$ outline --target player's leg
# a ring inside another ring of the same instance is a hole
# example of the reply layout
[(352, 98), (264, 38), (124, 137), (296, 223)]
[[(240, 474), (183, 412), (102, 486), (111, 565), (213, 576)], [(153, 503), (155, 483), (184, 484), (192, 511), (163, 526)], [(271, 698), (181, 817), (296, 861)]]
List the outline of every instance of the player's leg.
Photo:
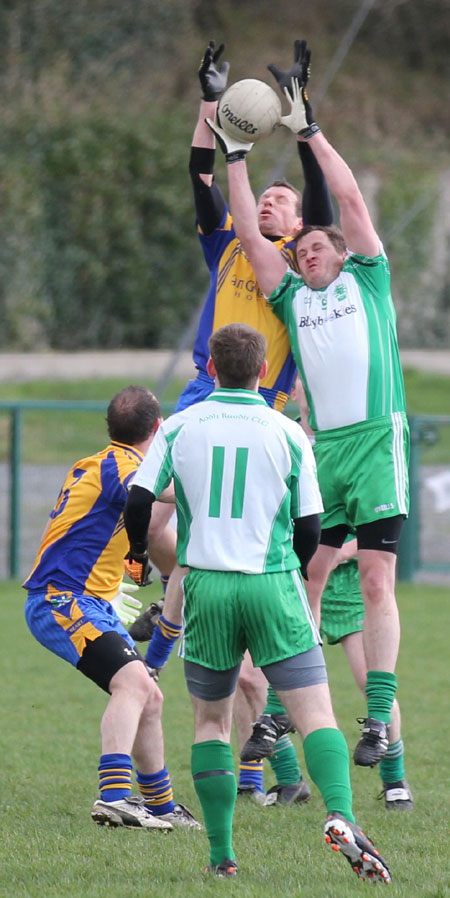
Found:
[[(242, 584), (246, 631), (249, 648), (255, 664), (259, 664), (278, 695), (292, 722), (304, 739), (304, 752), (308, 771), (322, 794), (328, 815), (325, 827), (325, 838), (341, 849), (359, 876), (389, 879), (389, 872), (371, 844), (354, 823), (350, 780), (348, 748), (344, 737), (337, 727), (332, 707), (323, 652), (319, 644), (319, 635), (306, 598), (303, 583), (296, 570), (286, 574), (261, 575), (256, 584)], [(270, 615), (261, 613), (263, 608), (270, 608)]]
[(382, 781), (382, 791), (379, 797), (384, 799), (386, 810), (412, 810), (414, 805), (412, 793), (406, 778), (404, 758), (404, 745), (401, 733), (401, 714), (398, 701), (394, 699), (391, 715), (391, 721), (389, 729), (389, 743), (387, 752), (381, 760), (379, 767), (380, 776)]
[(239, 590), (241, 574), (191, 569), (183, 580), (185, 628), (180, 652), (183, 657), (187, 687), (194, 705), (195, 719), (195, 734), (191, 762), (194, 784), (202, 806), (210, 847), (210, 869), (222, 875), (234, 875), (236, 869), (232, 840), (232, 823), (237, 787), (230, 741), (233, 700), (241, 663), (246, 647), (240, 621), (242, 611)]
[(194, 710), (195, 731), (191, 754), (191, 767), (194, 784), (202, 809), (210, 848), (210, 863), (205, 872), (211, 872), (226, 876), (236, 875), (237, 868), (232, 839), (233, 817), (237, 791), (233, 755), (230, 743), (234, 694), (239, 671), (239, 665), (230, 670), (216, 671), (190, 661), (185, 661), (185, 676)]
[(164, 761), (164, 744), (162, 724), (162, 709), (163, 699), (162, 694), (157, 687), (157, 691), (153, 690), (142, 711), (132, 751), (133, 756), (136, 763), (137, 784), (144, 801), (145, 808), (155, 817), (176, 826), (182, 826), (194, 829), (202, 829), (201, 825), (195, 819), (191, 812), (183, 805), (175, 801), (172, 785), (171, 778)]
[[(305, 741), (304, 748), (307, 765), (323, 795), (327, 809), (342, 813), (352, 820), (351, 797), (347, 746), (342, 734), (338, 731), (331, 704), (324, 658), (319, 642), (319, 637), (306, 597), (303, 583), (297, 571), (286, 574), (262, 575), (246, 601), (246, 619), (250, 650), (255, 664), (260, 664), (265, 675), (276, 692), (290, 719)], [(308, 752), (308, 735), (320, 730), (325, 749), (330, 744), (329, 754), (334, 758), (333, 762), (317, 765), (314, 761), (314, 746), (321, 741), (320, 737), (311, 735), (312, 750)], [(270, 608), (270, 615), (262, 615), (263, 606)], [(285, 655), (282, 661), (272, 660)]]
[(321, 598), (331, 572), (335, 566), (339, 551), (347, 532), (347, 527), (338, 527), (322, 529), (320, 544), (308, 565), (308, 580), (305, 584), (308, 599), (316, 624), (320, 627), (321, 609)]
[(357, 527), (358, 549), (358, 564), (365, 609), (364, 628), (364, 651), (368, 670), (365, 690), (367, 698), (367, 716), (364, 720), (362, 735), (354, 754), (355, 763), (364, 766), (375, 766), (387, 751), (389, 736), (388, 731), (397, 683), (395, 671), (400, 639), (400, 625), (395, 593), (396, 549), (403, 521), (402, 515), (376, 521)]
[(364, 637), (364, 649), (369, 670), (385, 670), (394, 673), (397, 660), (400, 637), (400, 625), (395, 593), (395, 579), (396, 555), (383, 551), (360, 549), (358, 553), (358, 561), (361, 583), (361, 587), (365, 608)]
[(364, 647), (368, 670), (366, 688), (367, 710), (361, 738), (355, 750), (354, 762), (363, 766), (372, 766), (380, 761), (388, 748), (388, 729), (397, 682), (395, 672), (400, 636), (399, 618), (395, 595), (395, 573), (397, 549), (404, 519), (408, 512), (408, 430), (404, 415), (394, 414), (381, 419), (368, 428), (355, 428), (355, 432), (344, 442), (349, 461), (344, 464), (344, 474), (348, 487), (346, 491), (346, 507), (357, 536), (359, 573), (365, 608), (364, 631)]
[[(248, 650), (244, 656), (241, 667), (233, 705), (233, 716), (239, 749), (242, 749), (251, 735), (253, 725), (262, 712), (266, 701), (267, 693), (267, 681), (259, 668), (255, 668)], [(241, 759), (239, 767), (238, 795), (245, 795), (254, 798), (258, 803), (262, 803), (265, 798), (263, 778), (263, 760), (250, 759), (245, 761)]]
[(157, 701), (158, 688), (150, 678), (146, 668), (125, 628), (121, 624), (112, 606), (107, 602), (89, 596), (55, 597), (50, 603), (45, 593), (30, 591), (26, 606), (26, 619), (33, 634), (47, 648), (69, 662), (110, 696), (101, 724), (102, 752), (99, 765), (100, 800), (96, 801), (92, 810), (92, 818), (100, 823), (115, 826), (142, 827), (148, 829), (171, 829), (170, 824), (152, 820), (139, 799), (131, 797), (132, 781), (132, 768), (131, 753), (143, 708), (151, 695)]
[(350, 781), (348, 748), (344, 737), (337, 727), (333, 711), (326, 675), (325, 663), (321, 647), (317, 646), (307, 652), (263, 669), (276, 690), (291, 719), (304, 740), (303, 746), (308, 772), (321, 793), (327, 812), (324, 834), (326, 842), (342, 852), (360, 878), (389, 882), (390, 876), (387, 865), (373, 844), (355, 823), (352, 807), (352, 794)]
[(309, 786), (302, 773), (295, 747), (288, 733), (293, 732), (294, 728), (283, 705), (270, 684), (268, 692), (268, 700), (264, 713), (276, 728), (277, 732), (277, 738), (272, 752), (269, 756), (269, 762), (276, 779), (276, 784), (267, 790), (266, 806), (274, 806), (278, 804), (292, 804), (296, 802), (308, 801), (311, 794)]
[(364, 652), (363, 636), (362, 631), (346, 634), (340, 641), (348, 661), (355, 680), (361, 692), (365, 695), (365, 690), (367, 675), (367, 665)]
[[(406, 779), (404, 760), (404, 746), (401, 734), (401, 717), (400, 708), (396, 698), (392, 705), (388, 750), (380, 762), (379, 771), (382, 782), (382, 792), (380, 797), (385, 799), (385, 808), (397, 810), (413, 810), (413, 800), (411, 791)], [(364, 696), (367, 676), (367, 666), (365, 658), (362, 632), (358, 631), (347, 635), (340, 640), (356, 682)]]
[(146, 720), (148, 745), (147, 753), (155, 753), (151, 763), (156, 767), (161, 767), (162, 741), (161, 727), (162, 695), (155, 681), (150, 677), (146, 666), (134, 647), (119, 632), (107, 632), (88, 644), (77, 665), (79, 670), (111, 694), (101, 721), (101, 734), (102, 750), (99, 766), (99, 785), (100, 797), (94, 804), (91, 815), (97, 823), (112, 826), (131, 826), (152, 829), (163, 829), (172, 828), (170, 822), (155, 819), (148, 813), (143, 800), (131, 796), (132, 757), (137, 746), (137, 758), (143, 757), (143, 748), (140, 736), (142, 721)]
[(310, 797), (310, 789), (302, 774), (296, 750), (288, 734), (294, 730), (286, 711), (272, 687), (269, 686), (266, 705), (262, 714), (258, 717), (253, 726), (251, 735), (241, 750), (241, 764), (249, 764), (252, 759), (262, 759), (268, 757), (271, 768), (276, 778), (276, 784), (268, 790), (264, 806), (274, 806), (278, 804), (292, 804), (296, 802), (307, 801)]

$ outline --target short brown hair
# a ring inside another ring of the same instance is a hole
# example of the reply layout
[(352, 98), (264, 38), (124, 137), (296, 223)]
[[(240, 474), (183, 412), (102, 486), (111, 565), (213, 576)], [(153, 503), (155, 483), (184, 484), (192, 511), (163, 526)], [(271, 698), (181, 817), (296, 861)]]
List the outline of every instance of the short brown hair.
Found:
[(251, 389), (259, 375), (266, 356), (267, 344), (266, 338), (259, 332), (253, 328), (243, 323), (232, 323), (222, 327), (213, 333), (209, 339), (209, 347), (212, 360), (216, 369), (221, 387), (236, 389)]
[(295, 237), (294, 242), (296, 247), (301, 238), (314, 231), (320, 231), (325, 233), (328, 237), (333, 246), (338, 253), (346, 252), (346, 244), (341, 230), (334, 225), (328, 226), (320, 226), (308, 225), (303, 227)]
[(146, 440), (154, 430), (156, 422), (161, 416), (161, 409), (158, 401), (152, 392), (142, 386), (130, 385), (116, 394), (108, 405), (106, 421), (111, 440), (133, 446)]
[(296, 199), (296, 211), (298, 216), (300, 217), (302, 213), (302, 195), (300, 191), (289, 182), (285, 179), (277, 179), (266, 186), (262, 192), (261, 195), (267, 190), (272, 187), (283, 187), (288, 189), (295, 195)]

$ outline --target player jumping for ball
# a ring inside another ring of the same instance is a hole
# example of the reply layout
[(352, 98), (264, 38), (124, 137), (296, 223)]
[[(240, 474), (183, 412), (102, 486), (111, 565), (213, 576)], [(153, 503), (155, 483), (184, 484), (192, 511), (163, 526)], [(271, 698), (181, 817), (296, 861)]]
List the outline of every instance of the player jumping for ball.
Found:
[(397, 684), (395, 670), (401, 634), (395, 594), (396, 553), (403, 522), (408, 512), (408, 467), (409, 439), (403, 382), (396, 331), (396, 316), (391, 295), (389, 265), (354, 176), (344, 160), (325, 138), (317, 124), (306, 119), (304, 91), (294, 83), (301, 120), (298, 136), (310, 146), (339, 205), (342, 230), (312, 226), (301, 229), (295, 241), (299, 274), (288, 265), (258, 227), (257, 207), (249, 184), (246, 162), (249, 145), (232, 140), (213, 122), (209, 122), (226, 156), (232, 215), (242, 246), (275, 313), (287, 327), (310, 410), (310, 424), (316, 436), (314, 449), (325, 510), (319, 547), (310, 564), (307, 591), (316, 622), (320, 624), (320, 598), (348, 531), (356, 531), (361, 585), (365, 606), (364, 643), (368, 670), (366, 688), (368, 707), (361, 736), (354, 753), (355, 764), (373, 767), (388, 751), (388, 728)]

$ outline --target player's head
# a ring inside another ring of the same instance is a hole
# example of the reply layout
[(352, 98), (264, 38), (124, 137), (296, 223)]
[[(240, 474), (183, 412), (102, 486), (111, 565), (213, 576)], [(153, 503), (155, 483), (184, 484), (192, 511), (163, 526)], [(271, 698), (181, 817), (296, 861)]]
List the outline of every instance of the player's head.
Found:
[(334, 226), (308, 226), (301, 229), (295, 240), (297, 260), (300, 272), (306, 284), (314, 289), (319, 289), (327, 286), (336, 278), (343, 266), (346, 256), (346, 246), (342, 232)]
[(301, 212), (302, 208), (302, 194), (285, 179), (275, 181), (268, 185), (260, 196), (257, 203), (257, 210), (258, 222), (261, 233), (265, 236), (279, 237), (297, 234), (302, 226)]
[(125, 388), (116, 394), (109, 404), (106, 417), (108, 432), (111, 440), (133, 446), (145, 442), (158, 427), (161, 419), (161, 409), (158, 401), (151, 391), (141, 386), (132, 385)]
[(240, 323), (231, 323), (215, 331), (209, 339), (210, 359), (208, 363), (208, 373), (213, 377), (217, 377), (221, 387), (235, 389), (253, 389), (260, 376), (264, 376), (267, 369), (266, 355), (267, 343), (263, 335), (250, 326)]

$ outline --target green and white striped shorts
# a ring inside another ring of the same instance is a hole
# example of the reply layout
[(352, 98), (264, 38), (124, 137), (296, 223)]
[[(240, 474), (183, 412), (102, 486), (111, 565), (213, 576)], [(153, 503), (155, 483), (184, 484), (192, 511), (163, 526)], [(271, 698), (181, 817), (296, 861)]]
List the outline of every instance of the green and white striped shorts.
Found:
[(255, 666), (266, 666), (309, 650), (321, 641), (312, 616), (299, 570), (252, 575), (235, 572), (225, 572), (191, 569), (184, 579), (184, 632), (179, 654), (185, 659), (215, 670), (228, 670), (240, 662), (246, 649), (250, 651)]

